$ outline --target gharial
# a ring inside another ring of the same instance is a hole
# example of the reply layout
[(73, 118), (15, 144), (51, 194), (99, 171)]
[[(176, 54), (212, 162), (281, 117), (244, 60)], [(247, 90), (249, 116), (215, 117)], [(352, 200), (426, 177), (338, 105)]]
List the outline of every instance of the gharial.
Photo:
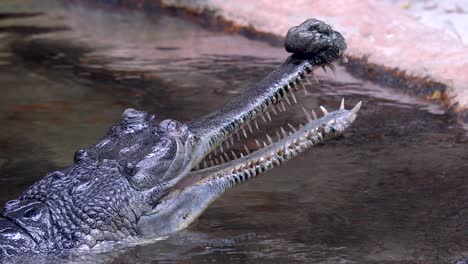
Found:
[(25, 252), (41, 252), (62, 251), (66, 249), (93, 249), (118, 241), (137, 240), (165, 236), (187, 227), (217, 198), (227, 190), (283, 163), (316, 144), (339, 135), (353, 123), (362, 103), (347, 111), (342, 100), (340, 109), (330, 112), (321, 106), (324, 115), (318, 119), (314, 112), (305, 111), (307, 119), (300, 127), (289, 126), (287, 131), (281, 127), (274, 141), (269, 135), (266, 142), (253, 152), (248, 149), (240, 155), (227, 150), (234, 140), (233, 136), (237, 133), (245, 134), (253, 126), (257, 126), (257, 118), (271, 119), (270, 112), (296, 101), (295, 93), (316, 68), (327, 66), (332, 67), (334, 61), (344, 58), (346, 44), (342, 35), (323, 22), (315, 19), (308, 19), (300, 25), (292, 28), (287, 33), (285, 47), (291, 54), (281, 66), (238, 97), (217, 110), (195, 121), (186, 124), (173, 120), (157, 120), (155, 115), (132, 109), (125, 110), (119, 123), (111, 127), (105, 136), (96, 145), (76, 151), (73, 166), (49, 174), (26, 190), (19, 198), (6, 203), (0, 218), (0, 260)]

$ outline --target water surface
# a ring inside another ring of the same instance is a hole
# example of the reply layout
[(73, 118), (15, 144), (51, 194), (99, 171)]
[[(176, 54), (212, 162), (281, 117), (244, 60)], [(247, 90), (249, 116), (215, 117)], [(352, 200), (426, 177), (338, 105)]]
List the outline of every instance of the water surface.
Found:
[[(337, 108), (343, 96), (350, 107), (360, 100), (364, 102), (359, 118), (343, 137), (313, 148), (290, 162), (228, 192), (212, 205), (190, 228), (164, 240), (100, 254), (62, 257), (71, 261), (114, 263), (140, 262), (169, 263), (416, 263), (447, 263), (468, 256), (468, 193), (468, 139), (466, 130), (453, 118), (434, 105), (352, 77), (340, 67), (337, 74), (319, 72), (319, 84), (309, 88), (309, 94), (300, 96), (299, 105), (280, 115), (272, 124), (264, 125), (256, 134), (261, 138), (264, 132), (286, 122), (297, 124), (305, 119), (299, 106), (317, 109), (320, 104), (332, 109)], [(182, 121), (193, 120), (217, 108), (258, 81), (282, 62), (287, 55), (282, 49), (264, 43), (205, 29), (182, 19), (161, 14), (151, 15), (106, 7), (71, 5), (53, 1), (4, 0), (0, 5), (0, 121), (0, 203), (15, 198), (26, 188), (48, 172), (71, 165), (74, 150), (94, 144), (111, 125), (118, 121), (123, 110), (130, 107), (155, 113), (161, 119), (170, 117)], [(59, 261), (53, 256), (33, 256), (34, 260)], [(251, 139), (247, 144), (255, 147)]]

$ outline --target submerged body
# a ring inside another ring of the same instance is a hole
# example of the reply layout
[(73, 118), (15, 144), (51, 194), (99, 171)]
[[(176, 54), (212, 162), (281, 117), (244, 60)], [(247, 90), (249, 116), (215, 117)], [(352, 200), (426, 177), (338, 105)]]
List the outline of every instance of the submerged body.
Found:
[(28, 189), (17, 199), (7, 202), (0, 218), (0, 260), (26, 251), (35, 252), (59, 251), (66, 249), (90, 249), (100, 247), (103, 243), (165, 236), (187, 227), (217, 198), (228, 189), (286, 161), (317, 143), (341, 134), (354, 120), (361, 104), (347, 111), (343, 101), (339, 110), (328, 113), (323, 107), (324, 116), (320, 118), (313, 117), (316, 113), (306, 111), (307, 121), (300, 127), (289, 126), (288, 131), (280, 128), (275, 140), (267, 135), (267, 143), (260, 144), (255, 152), (247, 148), (241, 153), (230, 152), (229, 148), (234, 144), (234, 133), (246, 134), (253, 124), (257, 126), (257, 119), (270, 118), (269, 112), (285, 108), (285, 103), (296, 102), (295, 92), (300, 86), (302, 81), (318, 67), (325, 66), (342, 57), (346, 47), (343, 37), (321, 21), (311, 19), (288, 31), (286, 49), (293, 54), (280, 67), (242, 95), (218, 110), (200, 119), (187, 124), (172, 120), (157, 120), (154, 115), (131, 109), (125, 111), (119, 124), (112, 127), (104, 138), (90, 148), (77, 151), (74, 158), (75, 164), (69, 168), (51, 173)]

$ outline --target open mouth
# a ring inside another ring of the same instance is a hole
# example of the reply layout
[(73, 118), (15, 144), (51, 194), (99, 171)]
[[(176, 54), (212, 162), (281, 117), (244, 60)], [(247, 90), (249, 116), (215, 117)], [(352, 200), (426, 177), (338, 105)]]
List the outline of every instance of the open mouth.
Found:
[[(362, 103), (358, 102), (351, 110), (345, 109), (345, 103), (343, 98), (338, 110), (329, 112), (325, 107), (319, 106), (323, 116), (319, 117), (314, 110), (308, 110), (303, 107), (304, 121), (295, 126), (289, 123), (284, 124), (271, 132), (267, 132), (262, 136), (256, 136), (256, 131), (260, 130), (262, 125), (267, 125), (276, 117), (300, 104), (297, 98), (301, 98), (302, 94), (309, 94), (307, 86), (312, 86), (311, 81), (316, 81), (311, 67), (304, 67), (304, 71), (298, 71), (295, 79), (272, 94), (270, 101), (260, 113), (250, 119), (246, 119), (244, 123), (231, 133), (201, 161), (193, 169), (184, 185), (191, 184), (200, 184), (223, 177), (229, 178), (233, 185), (247, 180), (288, 160), (309, 148), (328, 139), (341, 135), (354, 121)], [(242, 142), (251, 142), (255, 141), (256, 147), (248, 147)], [(334, 71), (333, 64), (325, 65)]]
[(192, 171), (185, 182), (194, 183), (222, 175), (238, 175), (230, 177), (236, 182), (242, 181), (280, 164), (308, 148), (327, 139), (338, 136), (353, 122), (360, 107), (360, 102), (351, 110), (346, 110), (342, 101), (340, 109), (329, 113), (324, 107), (320, 107), (324, 115), (319, 119), (314, 111), (303, 109), (306, 120), (298, 126), (287, 124), (275, 131), (267, 133), (261, 142), (255, 139), (257, 147), (251, 148), (244, 145), (243, 150), (239, 151), (239, 143), (243, 140), (248, 140), (253, 133), (254, 129), (259, 129), (260, 124), (269, 122), (281, 112), (285, 112), (293, 105), (298, 103), (298, 92), (308, 93), (306, 85), (311, 86), (311, 82), (316, 81), (314, 71), (319, 68), (335, 70), (334, 62), (339, 59), (346, 60), (344, 54), (346, 43), (342, 35), (323, 22), (315, 19), (309, 19), (300, 25), (289, 30), (286, 38), (285, 47), (287, 51), (293, 53), (283, 64), (250, 89), (218, 110), (190, 124), (189, 127), (199, 140), (198, 156), (192, 161)]

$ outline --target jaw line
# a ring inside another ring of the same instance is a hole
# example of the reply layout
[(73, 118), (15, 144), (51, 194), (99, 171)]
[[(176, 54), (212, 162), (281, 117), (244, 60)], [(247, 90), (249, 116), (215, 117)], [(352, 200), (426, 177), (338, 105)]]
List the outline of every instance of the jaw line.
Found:
[[(290, 135), (285, 135), (277, 141), (268, 143), (270, 145), (258, 149), (249, 154), (221, 164), (192, 172), (174, 187), (178, 190), (182, 190), (193, 185), (202, 184), (216, 177), (223, 177), (235, 173), (244, 172), (251, 169), (256, 166), (260, 166), (269, 167), (265, 164), (272, 161), (270, 160), (275, 160), (268, 169), (275, 167), (281, 163), (288, 160), (316, 144), (338, 136), (342, 134), (346, 128), (350, 126), (354, 121), (361, 105), (360, 101), (353, 109), (349, 110), (344, 109), (344, 101), (342, 101), (342, 108), (326, 114), (322, 117), (314, 120), (310, 119), (295, 131), (290, 131)], [(283, 153), (283, 158), (279, 153)], [(300, 146), (300, 149), (294, 150)]]

